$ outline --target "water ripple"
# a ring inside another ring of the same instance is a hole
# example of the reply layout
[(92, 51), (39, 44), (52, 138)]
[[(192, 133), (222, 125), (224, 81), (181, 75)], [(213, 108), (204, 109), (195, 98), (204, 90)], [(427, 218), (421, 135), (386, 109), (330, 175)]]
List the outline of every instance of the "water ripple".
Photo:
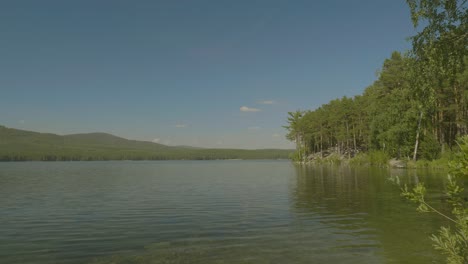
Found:
[[(360, 176), (348, 171), (303, 171), (286, 162), (225, 162), (70, 162), (44, 163), (40, 162), (0, 164), (0, 263), (7, 263), (148, 263), (385, 263), (396, 258), (403, 262), (424, 263), (437, 258), (430, 250), (430, 244), (419, 243), (411, 248), (400, 244), (394, 230), (405, 230), (410, 235), (403, 238), (424, 241), (421, 235), (430, 232), (413, 220), (414, 210), (401, 204), (398, 194), (394, 195), (378, 177)], [(398, 207), (398, 215), (391, 213)], [(415, 255), (413, 251), (427, 253)]]

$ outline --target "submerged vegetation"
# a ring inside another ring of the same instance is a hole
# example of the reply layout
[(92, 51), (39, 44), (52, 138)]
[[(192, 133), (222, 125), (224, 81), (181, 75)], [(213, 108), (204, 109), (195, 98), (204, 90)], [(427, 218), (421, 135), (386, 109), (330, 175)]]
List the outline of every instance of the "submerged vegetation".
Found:
[(291, 150), (275, 149), (244, 150), (240, 149), (210, 149), (186, 147), (173, 147), (155, 143), (142, 141), (130, 140), (103, 133), (78, 134), (62, 136), (58, 135), (19, 130), (0, 126), (0, 161), (76, 161), (99, 160), (178, 160), (182, 159), (201, 160), (226, 159), (285, 159), (289, 157)]

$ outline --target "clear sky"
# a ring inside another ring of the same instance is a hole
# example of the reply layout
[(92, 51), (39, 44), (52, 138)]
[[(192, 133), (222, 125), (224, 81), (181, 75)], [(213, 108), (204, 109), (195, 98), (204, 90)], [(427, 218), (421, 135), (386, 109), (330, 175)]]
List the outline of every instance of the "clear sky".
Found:
[(314, 109), (334, 98), (359, 94), (376, 79), (376, 73), (393, 50), (405, 51), (411, 47), (406, 38), (414, 34), (408, 8), (404, 0), (300, 0), (196, 0), (192, 1), (172, 0), (139, 0), (131, 1), (103, 0), (57, 1), (41, 0), (7, 0), (0, 3), (0, 124), (14, 128), (62, 134), (90, 132), (108, 132), (125, 138), (153, 141), (165, 144), (212, 147), (259, 148), (292, 148), (293, 144), (285, 140), (287, 111)]

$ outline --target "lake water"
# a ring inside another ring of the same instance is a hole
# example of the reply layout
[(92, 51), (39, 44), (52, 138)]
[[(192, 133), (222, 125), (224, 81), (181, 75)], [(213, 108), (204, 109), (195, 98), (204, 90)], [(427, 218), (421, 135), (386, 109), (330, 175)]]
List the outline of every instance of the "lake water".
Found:
[[(429, 238), (445, 222), (435, 215), (416, 213), (415, 205), (401, 199), (399, 189), (387, 179), (397, 175), (405, 182), (423, 181), (434, 191), (443, 190), (444, 178), (442, 172), (431, 173), (426, 171), (338, 167), (300, 167), (286, 161), (145, 161), (139, 162), (122, 161), (118, 162), (42, 162), (0, 163), (0, 263), (245, 263), (440, 263), (443, 259), (432, 247)], [(438, 205), (441, 199), (433, 195), (430, 200)]]

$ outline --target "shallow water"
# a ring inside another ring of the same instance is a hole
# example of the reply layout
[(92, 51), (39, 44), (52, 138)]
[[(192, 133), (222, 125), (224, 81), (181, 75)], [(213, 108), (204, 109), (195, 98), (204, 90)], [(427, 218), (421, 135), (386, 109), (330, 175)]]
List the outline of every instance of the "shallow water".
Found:
[[(116, 162), (44, 162), (0, 163), (0, 263), (286, 263), (439, 263), (443, 258), (432, 248), (429, 235), (436, 232), (439, 226), (446, 223), (435, 215), (416, 213), (415, 205), (402, 200), (398, 189), (388, 179), (398, 175), (403, 182), (423, 181), (434, 191), (443, 189), (444, 179), (442, 172), (339, 167), (300, 167), (285, 161), (148, 161), (142, 162), (120, 161)], [(440, 206), (440, 198), (432, 195), (431, 201)]]

